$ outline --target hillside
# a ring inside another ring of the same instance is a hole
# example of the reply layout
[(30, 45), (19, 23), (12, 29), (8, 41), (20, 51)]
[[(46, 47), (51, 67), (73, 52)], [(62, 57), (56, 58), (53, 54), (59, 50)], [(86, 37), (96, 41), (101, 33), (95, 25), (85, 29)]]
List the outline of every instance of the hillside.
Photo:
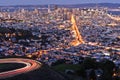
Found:
[(49, 68), (49, 67), (45, 65), (44, 64), (41, 68), (31, 72), (26, 73), (13, 77), (5, 79), (0, 79), (3, 80), (67, 80), (69, 79), (64, 79), (66, 78), (62, 76), (58, 73)]

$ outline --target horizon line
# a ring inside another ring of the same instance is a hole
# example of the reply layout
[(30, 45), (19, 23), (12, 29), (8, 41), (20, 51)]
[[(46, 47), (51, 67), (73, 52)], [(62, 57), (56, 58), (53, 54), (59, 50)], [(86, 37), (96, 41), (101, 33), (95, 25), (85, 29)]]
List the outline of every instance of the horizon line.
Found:
[(109, 3), (105, 2), (107, 3), (81, 3), (75, 4), (77, 3), (73, 4), (71, 3), (67, 4), (63, 4), (59, 3), (61, 4), (56, 3), (50, 4), (20, 4), (16, 5), (18, 4), (14, 4), (12, 5), (13, 4), (9, 5), (0, 5), (0, 7), (9, 6), (36, 6), (40, 5), (38, 6), (42, 5), (40, 6), (45, 5), (79, 5), (83, 4), (81, 5), (86, 4), (120, 4), (120, 3)]

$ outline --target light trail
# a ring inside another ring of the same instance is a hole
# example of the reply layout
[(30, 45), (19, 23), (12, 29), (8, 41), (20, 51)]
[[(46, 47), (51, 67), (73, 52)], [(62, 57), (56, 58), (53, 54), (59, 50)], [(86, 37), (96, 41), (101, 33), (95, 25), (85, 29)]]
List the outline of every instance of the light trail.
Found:
[(73, 14), (71, 16), (72, 29), (75, 33), (76, 37), (76, 39), (71, 42), (71, 45), (76, 46), (80, 45), (78, 44), (83, 44), (84, 42), (80, 33), (76, 24), (76, 21)]
[(11, 77), (21, 74), (29, 72), (37, 69), (41, 67), (42, 64), (41, 63), (34, 60), (29, 59), (15, 58), (9, 58), (5, 59), (0, 59), (0, 63), (21, 63), (27, 65), (25, 67), (13, 70), (9, 71), (1, 72), (0, 75), (0, 79), (8, 78)]

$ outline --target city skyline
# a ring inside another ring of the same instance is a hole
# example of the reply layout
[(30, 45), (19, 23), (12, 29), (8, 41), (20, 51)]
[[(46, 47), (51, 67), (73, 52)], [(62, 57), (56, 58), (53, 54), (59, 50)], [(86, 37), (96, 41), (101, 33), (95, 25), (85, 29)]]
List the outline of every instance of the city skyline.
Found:
[(14, 5), (36, 5), (49, 4), (78, 4), (91, 3), (120, 3), (120, 0), (101, 0), (103, 1), (99, 0), (100, 1), (96, 0), (74, 0), (76, 1), (72, 0), (71, 1), (67, 0), (58, 0), (60, 1), (56, 0), (3, 0), (5, 1), (1, 0), (0, 2), (0, 6)]

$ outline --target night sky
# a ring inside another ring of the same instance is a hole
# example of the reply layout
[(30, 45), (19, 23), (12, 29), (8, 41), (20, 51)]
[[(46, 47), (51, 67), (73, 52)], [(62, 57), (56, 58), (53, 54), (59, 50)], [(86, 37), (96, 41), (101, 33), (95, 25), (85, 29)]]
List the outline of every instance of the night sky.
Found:
[(0, 0), (0, 5), (33, 5), (46, 4), (76, 4), (89, 3), (120, 3), (120, 0)]

